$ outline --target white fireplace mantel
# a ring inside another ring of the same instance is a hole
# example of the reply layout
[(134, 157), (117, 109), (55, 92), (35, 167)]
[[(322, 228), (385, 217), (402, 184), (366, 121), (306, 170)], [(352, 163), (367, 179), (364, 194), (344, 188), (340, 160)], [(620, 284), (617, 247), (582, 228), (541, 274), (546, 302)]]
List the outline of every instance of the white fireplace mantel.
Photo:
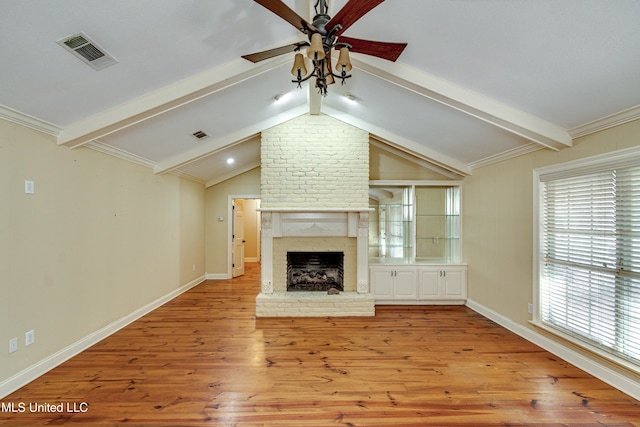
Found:
[(369, 208), (357, 209), (308, 209), (264, 208), (261, 209), (262, 281), (261, 290), (263, 294), (273, 294), (273, 239), (285, 237), (348, 237), (357, 239), (357, 284), (356, 288), (358, 294), (369, 294), (368, 271), (368, 240)]

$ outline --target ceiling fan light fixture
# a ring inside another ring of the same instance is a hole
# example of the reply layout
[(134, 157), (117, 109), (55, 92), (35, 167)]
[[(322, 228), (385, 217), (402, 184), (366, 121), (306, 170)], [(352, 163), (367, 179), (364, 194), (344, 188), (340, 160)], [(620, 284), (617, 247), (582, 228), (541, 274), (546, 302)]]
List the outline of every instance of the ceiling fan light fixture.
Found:
[[(311, 24), (309, 23), (281, 0), (254, 0), (289, 23), (308, 36), (309, 41), (300, 42), (248, 55), (241, 56), (254, 63), (292, 51), (296, 53), (291, 72), (295, 78), (292, 82), (302, 89), (302, 83), (315, 77), (315, 86), (322, 96), (326, 96), (328, 86), (339, 80), (344, 86), (345, 80), (352, 77), (349, 73), (353, 69), (349, 56), (350, 51), (382, 58), (395, 62), (406, 46), (406, 43), (393, 43), (364, 40), (348, 37), (342, 37), (343, 32), (384, 0), (348, 0), (341, 10), (332, 18), (328, 13), (328, 0), (315, 0), (315, 15)], [(312, 70), (308, 72), (301, 49), (308, 46), (305, 54), (312, 62)], [(331, 53), (334, 49), (339, 51), (338, 60), (333, 67)]]

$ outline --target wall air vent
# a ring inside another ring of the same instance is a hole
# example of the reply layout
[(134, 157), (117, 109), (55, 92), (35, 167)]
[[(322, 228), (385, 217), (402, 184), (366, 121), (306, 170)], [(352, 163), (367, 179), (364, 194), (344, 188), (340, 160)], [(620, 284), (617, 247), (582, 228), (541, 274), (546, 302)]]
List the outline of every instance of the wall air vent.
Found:
[(197, 139), (200, 140), (207, 138), (209, 136), (204, 131), (200, 130), (198, 131), (193, 133), (192, 136)]
[(81, 33), (66, 37), (57, 41), (58, 44), (73, 54), (78, 58), (89, 65), (96, 70), (100, 70), (119, 62), (99, 46), (85, 34), (81, 32)]

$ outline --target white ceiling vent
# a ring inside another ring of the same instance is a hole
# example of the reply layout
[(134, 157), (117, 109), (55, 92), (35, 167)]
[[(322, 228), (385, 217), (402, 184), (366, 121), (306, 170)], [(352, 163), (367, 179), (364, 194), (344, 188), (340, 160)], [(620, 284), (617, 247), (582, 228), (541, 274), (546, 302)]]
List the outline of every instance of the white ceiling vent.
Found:
[(81, 32), (81, 33), (66, 37), (57, 41), (57, 43), (72, 53), (81, 60), (89, 65), (96, 70), (100, 70), (119, 62), (99, 46), (85, 34)]

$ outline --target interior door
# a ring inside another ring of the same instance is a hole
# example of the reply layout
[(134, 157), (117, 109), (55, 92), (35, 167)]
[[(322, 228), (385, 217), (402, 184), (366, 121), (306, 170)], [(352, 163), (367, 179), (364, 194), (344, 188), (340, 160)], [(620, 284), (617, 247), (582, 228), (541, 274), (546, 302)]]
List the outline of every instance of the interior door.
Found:
[(237, 277), (244, 274), (244, 256), (245, 258), (244, 249), (245, 242), (244, 229), (244, 200), (240, 199), (233, 199), (233, 225), (232, 248), (232, 276)]

